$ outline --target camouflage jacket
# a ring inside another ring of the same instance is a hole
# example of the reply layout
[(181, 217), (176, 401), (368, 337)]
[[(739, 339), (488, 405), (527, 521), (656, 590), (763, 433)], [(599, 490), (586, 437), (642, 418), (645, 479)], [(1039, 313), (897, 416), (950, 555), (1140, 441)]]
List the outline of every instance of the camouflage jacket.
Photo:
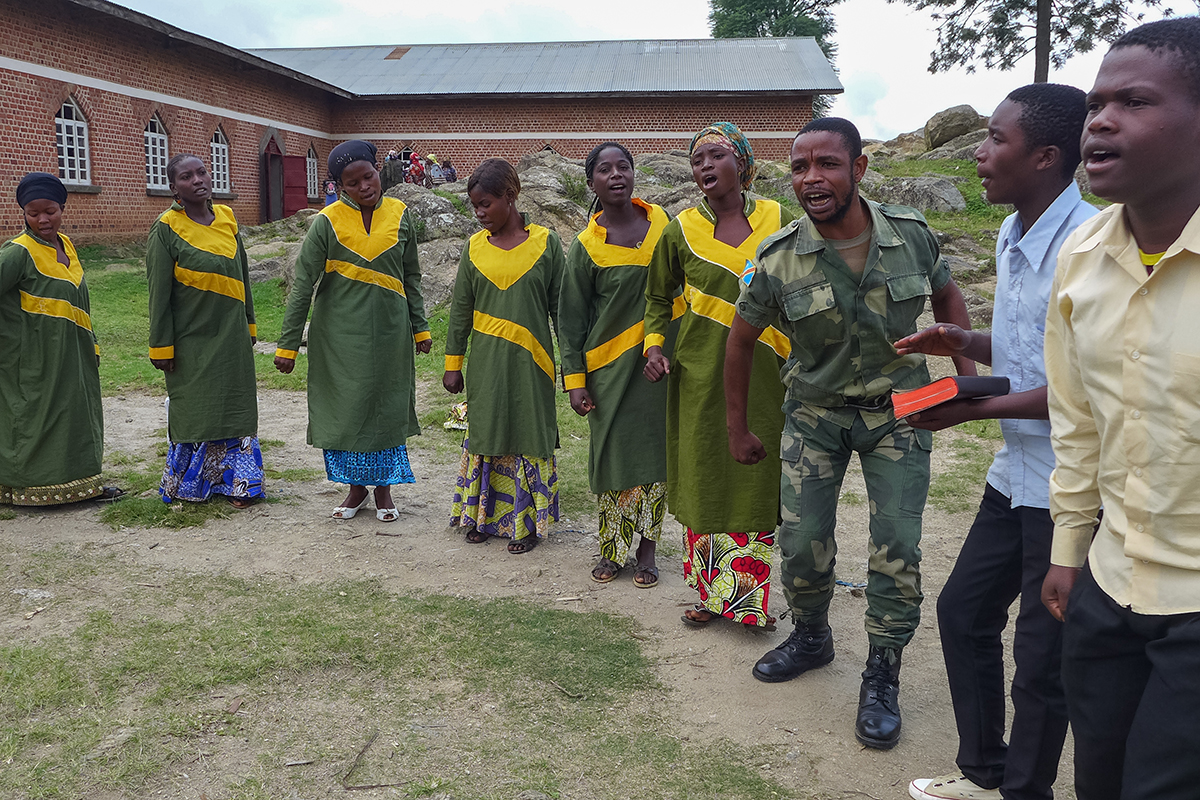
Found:
[[(757, 250), (753, 274), (743, 286), (736, 308), (743, 320), (760, 329), (775, 322), (790, 338), (791, 354), (780, 373), (790, 399), (830, 409), (929, 382), (924, 355), (897, 356), (891, 342), (915, 331), (918, 316), (925, 310), (927, 298), (950, 282), (950, 272), (922, 215), (913, 208), (868, 202), (873, 228), (867, 262), (861, 276), (855, 275), (833, 247), (828, 247), (807, 216), (797, 219), (766, 239)], [(850, 408), (845, 415), (850, 422), (855, 414)]]

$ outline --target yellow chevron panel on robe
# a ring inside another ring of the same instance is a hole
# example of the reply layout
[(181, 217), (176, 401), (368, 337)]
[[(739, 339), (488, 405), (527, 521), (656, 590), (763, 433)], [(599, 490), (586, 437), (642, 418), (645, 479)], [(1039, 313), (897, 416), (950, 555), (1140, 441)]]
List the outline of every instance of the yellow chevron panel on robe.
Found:
[(361, 211), (341, 201), (326, 206), (320, 213), (329, 219), (338, 242), (367, 261), (372, 261), (398, 243), (398, 232), (407, 206), (401, 201), (391, 197), (383, 197), (373, 210), (370, 234), (364, 229)]
[(588, 372), (593, 372), (613, 362), (627, 351), (642, 344), (645, 335), (644, 330), (644, 321), (639, 321), (608, 341), (588, 351), (585, 355), (585, 361)]
[(672, 308), (672, 321), (673, 321), (679, 318), (686, 312), (688, 305), (687, 300), (682, 293), (674, 298)]
[(736, 249), (714, 238), (715, 226), (694, 208), (685, 209), (678, 217), (685, 240), (694, 254), (700, 258), (723, 267), (740, 278), (746, 261), (753, 258), (759, 245), (766, 237), (780, 229), (780, 206), (776, 201), (757, 199), (754, 212), (747, 218), (753, 232)]
[(530, 352), (538, 366), (553, 380), (555, 373), (554, 362), (543, 346), (528, 329), (516, 323), (495, 317), (476, 310), (473, 317), (473, 327), (476, 332), (497, 337), (516, 344)]
[(174, 269), (174, 277), (180, 284), (200, 290), (223, 295), (245, 303), (245, 286), (242, 281), (221, 274), (202, 271), (190, 270), (180, 267), (177, 263)]
[(399, 279), (389, 275), (342, 261), (330, 259), (326, 261), (325, 272), (335, 272), (348, 279), (381, 287), (397, 293), (402, 296), (406, 296), (403, 284)]
[(546, 249), (549, 232), (545, 227), (531, 225), (527, 228), (529, 235), (526, 241), (511, 250), (504, 250), (489, 243), (490, 233), (482, 230), (469, 239), (469, 258), (482, 275), (501, 290), (505, 290), (514, 284), (535, 265)]
[(91, 332), (92, 328), (89, 314), (65, 300), (54, 298), (49, 298), (32, 295), (24, 291), (20, 291), (20, 307), (28, 313), (66, 319), (74, 323), (79, 327)]
[[(690, 293), (689, 300), (692, 311), (697, 315), (718, 323), (727, 328), (731, 327), (736, 311), (735, 306), (720, 298), (702, 293), (692, 287), (687, 287)], [(790, 341), (784, 333), (772, 326), (767, 326), (757, 340), (768, 346), (782, 358), (787, 358), (790, 353)]]
[(626, 266), (648, 266), (656, 244), (669, 221), (669, 216), (661, 207), (649, 204), (637, 198), (632, 199), (633, 204), (644, 209), (651, 224), (649, 229), (640, 246), (636, 248), (631, 248), (608, 244), (605, 231), (596, 221), (602, 211), (593, 216), (587, 228), (579, 234), (578, 239), (598, 267)]
[(30, 255), (38, 272), (49, 278), (68, 281), (78, 288), (83, 278), (83, 271), (72, 243), (66, 236), (60, 236), (71, 266), (65, 266), (58, 262), (56, 248), (41, 243), (27, 233), (12, 239), (13, 243), (25, 248)]
[(227, 206), (213, 204), (215, 219), (210, 225), (203, 225), (190, 219), (183, 210), (172, 208), (162, 214), (159, 219), (164, 222), (178, 235), (190, 245), (205, 252), (228, 258), (236, 257), (237, 250), (237, 239), (238, 225), (232, 210)]

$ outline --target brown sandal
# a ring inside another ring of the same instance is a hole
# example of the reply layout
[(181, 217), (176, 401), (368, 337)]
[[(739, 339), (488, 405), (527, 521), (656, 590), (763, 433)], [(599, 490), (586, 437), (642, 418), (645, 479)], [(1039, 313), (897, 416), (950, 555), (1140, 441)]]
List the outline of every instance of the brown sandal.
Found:
[(468, 529), (465, 535), (465, 541), (474, 544), (479, 544), (486, 543), (491, 538), (489, 534), (480, 531), (476, 528), (473, 527)]
[(538, 540), (536, 534), (532, 534), (520, 539), (514, 539), (509, 542), (507, 546), (508, 552), (512, 554), (522, 554), (530, 552), (537, 546)]

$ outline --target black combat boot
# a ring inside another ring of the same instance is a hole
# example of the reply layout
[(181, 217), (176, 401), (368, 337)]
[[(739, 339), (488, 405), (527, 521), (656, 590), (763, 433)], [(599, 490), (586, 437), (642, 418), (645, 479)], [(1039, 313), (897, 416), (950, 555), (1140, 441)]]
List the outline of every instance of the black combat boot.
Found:
[(832, 633), (825, 617), (809, 623), (797, 622), (794, 630), (785, 641), (759, 659), (753, 669), (754, 677), (765, 682), (781, 682), (793, 679), (804, 672), (830, 663), (834, 657)]
[(901, 654), (900, 649), (871, 646), (863, 674), (855, 731), (856, 739), (867, 747), (886, 750), (895, 746), (899, 740), (901, 729), (901, 717), (898, 703)]

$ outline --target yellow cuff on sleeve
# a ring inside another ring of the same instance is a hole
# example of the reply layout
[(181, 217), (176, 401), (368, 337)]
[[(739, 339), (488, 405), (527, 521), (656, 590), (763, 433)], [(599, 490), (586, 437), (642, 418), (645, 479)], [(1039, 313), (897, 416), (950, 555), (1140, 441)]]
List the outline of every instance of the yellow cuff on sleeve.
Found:
[(1093, 538), (1093, 525), (1081, 528), (1055, 526), (1054, 530), (1050, 560), (1053, 565), (1075, 568), (1079, 568), (1083, 566), (1087, 558)]
[(424, 341), (428, 341), (432, 339), (431, 331), (423, 331), (414, 334), (414, 339), (415, 343), (420, 343)]
[(463, 365), (464, 357), (463, 355), (445, 355), (445, 371), (461, 371)]
[(665, 343), (665, 336), (661, 334), (651, 333), (645, 335), (643, 353), (644, 354), (648, 351), (650, 347), (657, 346), (662, 347)]
[(95, 353), (98, 357), (100, 354), (100, 349), (98, 344), (96, 344), (95, 347)]
[(174, 346), (168, 346), (166, 347), (149, 347), (149, 358), (155, 360), (166, 360), (174, 358)]
[(249, 332), (251, 336), (257, 338), (257, 326), (253, 323), (249, 323)]
[(298, 351), (294, 350), (286, 350), (281, 348), (277, 348), (275, 355), (276, 358), (283, 358), (293, 360), (297, 359)]
[(586, 374), (581, 373), (575, 374), (567, 374), (563, 376), (564, 390), (567, 391), (585, 388), (586, 382)]

